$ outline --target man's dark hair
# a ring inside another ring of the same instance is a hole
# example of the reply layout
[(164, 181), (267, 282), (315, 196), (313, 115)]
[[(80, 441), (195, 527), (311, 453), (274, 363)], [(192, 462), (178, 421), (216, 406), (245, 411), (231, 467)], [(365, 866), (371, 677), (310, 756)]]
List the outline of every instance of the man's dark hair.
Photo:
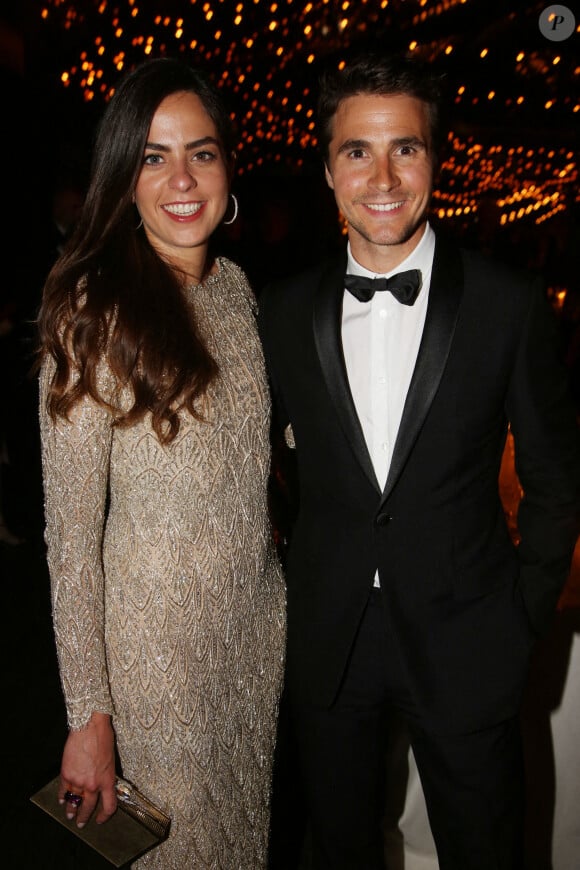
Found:
[(348, 97), (360, 94), (387, 95), (401, 94), (417, 98), (427, 105), (430, 123), (430, 150), (435, 164), (441, 143), (442, 76), (430, 66), (407, 56), (375, 51), (366, 51), (355, 55), (343, 65), (334, 64), (326, 68), (320, 75), (318, 105), (318, 133), (319, 147), (326, 162), (329, 146), (333, 134), (332, 127), (334, 117), (341, 102)]

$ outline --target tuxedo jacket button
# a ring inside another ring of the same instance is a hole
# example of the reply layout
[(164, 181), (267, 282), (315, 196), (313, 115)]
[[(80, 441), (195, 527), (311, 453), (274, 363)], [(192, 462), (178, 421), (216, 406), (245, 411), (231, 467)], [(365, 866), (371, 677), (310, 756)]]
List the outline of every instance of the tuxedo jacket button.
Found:
[(379, 526), (386, 526), (390, 522), (392, 518), (389, 514), (381, 513), (376, 518), (376, 524)]

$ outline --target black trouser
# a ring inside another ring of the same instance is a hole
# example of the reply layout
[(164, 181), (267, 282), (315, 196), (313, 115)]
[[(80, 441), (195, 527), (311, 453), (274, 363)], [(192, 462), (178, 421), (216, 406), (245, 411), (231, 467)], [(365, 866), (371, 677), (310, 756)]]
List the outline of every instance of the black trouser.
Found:
[(380, 592), (372, 591), (337, 701), (329, 711), (295, 706), (293, 713), (312, 836), (313, 870), (380, 870), (384, 868), (382, 823), (384, 814), (386, 779), (385, 755), (388, 737), (390, 711), (394, 708), (406, 719), (437, 850), (440, 870), (521, 870), (523, 863), (523, 769), (519, 723), (517, 718), (473, 734), (448, 736), (434, 735), (425, 730), (414, 714), (412, 702), (407, 693), (395, 650), (386, 635)]

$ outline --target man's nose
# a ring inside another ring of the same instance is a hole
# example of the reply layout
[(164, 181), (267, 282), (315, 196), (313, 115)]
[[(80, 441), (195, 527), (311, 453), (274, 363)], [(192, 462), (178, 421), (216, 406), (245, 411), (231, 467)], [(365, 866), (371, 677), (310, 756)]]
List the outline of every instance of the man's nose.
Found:
[(391, 160), (387, 157), (375, 161), (371, 178), (371, 184), (383, 190), (389, 190), (398, 185), (399, 179)]

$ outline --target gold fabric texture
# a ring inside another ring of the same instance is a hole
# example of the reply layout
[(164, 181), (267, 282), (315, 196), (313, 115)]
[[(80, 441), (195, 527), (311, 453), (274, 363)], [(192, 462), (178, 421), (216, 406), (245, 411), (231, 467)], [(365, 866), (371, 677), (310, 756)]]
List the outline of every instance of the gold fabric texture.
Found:
[[(178, 437), (166, 447), (159, 443), (147, 418), (128, 429), (114, 428), (110, 414), (87, 398), (74, 408), (70, 420), (52, 421), (45, 412), (46, 392), (55, 364), (47, 359), (41, 373), (41, 420), (47, 549), (59, 665), (70, 728), (83, 728), (93, 711), (111, 712), (124, 775), (173, 819), (169, 839), (133, 865), (139, 868), (220, 868), (224, 870), (258, 870), (265, 867), (272, 763), (285, 642), (285, 590), (268, 520), (267, 495), (270, 449), (268, 388), (255, 321), (255, 302), (242, 270), (221, 257), (216, 275), (186, 291), (208, 348), (219, 365), (220, 375), (210, 388), (204, 423), (183, 412)], [(111, 376), (103, 363), (98, 382), (105, 393), (113, 388)]]

